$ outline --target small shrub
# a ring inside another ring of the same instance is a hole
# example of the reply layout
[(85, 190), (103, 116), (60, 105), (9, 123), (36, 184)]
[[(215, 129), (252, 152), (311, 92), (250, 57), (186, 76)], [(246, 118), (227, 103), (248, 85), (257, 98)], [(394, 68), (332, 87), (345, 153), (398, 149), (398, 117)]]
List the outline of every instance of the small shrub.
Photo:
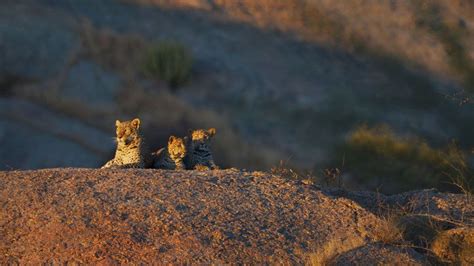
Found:
[(349, 251), (360, 247), (364, 245), (365, 243), (363, 239), (359, 237), (347, 237), (342, 240), (340, 239), (333, 239), (328, 241), (308, 255), (308, 261), (304, 264), (313, 266), (332, 265), (335, 258), (339, 255)]
[(437, 149), (430, 146), (423, 140), (415, 137), (399, 137), (387, 126), (379, 126), (372, 128), (361, 126), (350, 134), (345, 144), (341, 147), (339, 152), (345, 155), (346, 172), (351, 173), (358, 182), (372, 189), (380, 187), (381, 191), (388, 193), (392, 193), (425, 187), (449, 188), (450, 177), (459, 175), (459, 172), (469, 171), (464, 153), (452, 143), (443, 149)]
[(375, 232), (375, 236), (377, 240), (385, 244), (401, 244), (404, 240), (404, 232), (402, 228), (400, 228), (397, 222), (397, 216), (393, 215), (388, 215), (383, 217), (381, 222), (377, 228)]
[(193, 60), (191, 54), (188, 49), (181, 44), (173, 41), (162, 41), (148, 49), (144, 66), (144, 73), (148, 76), (154, 78), (159, 78), (167, 82), (172, 88), (176, 88), (186, 82), (190, 76), (192, 68)]

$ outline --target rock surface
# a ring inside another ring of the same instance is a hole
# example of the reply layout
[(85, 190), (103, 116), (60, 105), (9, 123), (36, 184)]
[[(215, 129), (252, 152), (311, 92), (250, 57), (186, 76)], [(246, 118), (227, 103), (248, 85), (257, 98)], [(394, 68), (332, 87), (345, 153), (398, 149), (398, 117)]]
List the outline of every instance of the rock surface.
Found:
[(432, 247), (433, 252), (443, 261), (452, 262), (459, 265), (474, 265), (474, 228), (459, 228), (448, 230), (439, 234), (433, 242)]
[(270, 263), (315, 264), (321, 261), (333, 261), (337, 263), (385, 263), (398, 256), (401, 262), (411, 264), (424, 264), (424, 256), (407, 247), (401, 248), (380, 243), (389, 225), (387, 221), (349, 198), (297, 181), (290, 181), (277, 176), (261, 172), (245, 172), (234, 169), (199, 172), (190, 171), (74, 169), (70, 168), (29, 171), (0, 171), (0, 263), (39, 263), (43, 262), (114, 263), (242, 263), (249, 264)]
[(429, 262), (418, 253), (410, 249), (378, 244), (370, 244), (365, 246), (349, 251), (337, 257), (334, 261), (334, 265), (405, 265), (425, 265)]

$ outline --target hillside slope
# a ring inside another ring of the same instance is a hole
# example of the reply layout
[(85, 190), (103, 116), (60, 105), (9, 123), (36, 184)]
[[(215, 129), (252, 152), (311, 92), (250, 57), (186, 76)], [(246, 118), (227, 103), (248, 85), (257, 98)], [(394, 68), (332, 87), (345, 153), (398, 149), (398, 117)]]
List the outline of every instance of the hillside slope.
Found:
[[(450, 50), (448, 42), (457, 42), (465, 54), (471, 65), (474, 58), (474, 5), (472, 1), (454, 0), (443, 0), (429, 1), (425, 0), (405, 1), (350, 0), (339, 2), (324, 0), (292, 0), (282, 1), (264, 0), (260, 1), (250, 0), (236, 1), (214, 0), (123, 0), (126, 2), (148, 4), (173, 8), (197, 9), (232, 20), (241, 21), (266, 29), (276, 29), (286, 32), (291, 32), (303, 39), (313, 42), (339, 46), (345, 49), (377, 53), (399, 57), (438, 74), (453, 78), (459, 78), (460, 69), (455, 66), (451, 60), (453, 54), (457, 51)], [(443, 27), (449, 28), (450, 33), (443, 32)], [(442, 38), (442, 34), (451, 39)]]
[[(113, 142), (100, 141), (105, 145), (94, 151), (82, 146), (90, 136), (88, 132), (96, 131), (97, 138), (113, 137), (113, 121), (140, 116), (143, 121), (145, 136), (154, 148), (159, 148), (171, 134), (184, 135), (190, 127), (216, 127), (218, 131), (214, 147), (219, 165), (253, 169), (269, 169), (281, 160), (290, 160), (296, 168), (318, 170), (342, 159), (336, 152), (336, 147), (344, 142), (348, 133), (361, 124), (386, 124), (405, 135), (416, 135), (437, 146), (443, 146), (455, 138), (466, 149), (472, 146), (474, 105), (459, 107), (457, 102), (447, 100), (442, 94), (460, 88), (451, 84), (450, 79), (435, 78), (429, 73), (395, 59), (404, 57), (396, 52), (394, 58), (375, 57), (321, 41), (300, 38), (279, 24), (301, 21), (301, 8), (280, 6), (267, 13), (268, 1), (242, 1), (239, 10), (233, 1), (184, 1), (155, 5), (140, 5), (133, 1), (106, 0), (86, 2), (42, 0), (2, 1), (0, 36), (3, 42), (0, 55), (0, 85), (6, 104), (0, 106), (1, 128), (6, 128), (2, 138), (6, 152), (0, 158), (0, 169), (22, 169), (77, 166), (96, 167), (108, 159), (113, 152)], [(176, 40), (192, 50), (195, 61), (192, 79), (187, 84), (172, 93), (165, 84), (127, 73), (140, 71), (141, 64), (136, 59), (143, 56), (143, 43), (149, 45), (158, 40)], [(35, 158), (26, 162), (9, 158), (9, 154), (18, 153), (18, 146), (22, 147), (20, 158), (34, 153), (33, 146), (25, 146), (8, 128), (20, 128), (26, 139), (37, 133), (31, 126), (36, 118), (22, 116), (18, 120), (7, 107), (19, 100), (32, 103), (22, 105), (22, 114), (35, 113), (31, 109), (49, 109), (50, 121), (59, 119), (72, 124), (81, 124), (75, 137), (58, 135), (56, 126), (44, 127), (43, 138), (57, 146), (64, 143), (72, 147), (66, 157), (62, 152), (54, 152), (48, 161)], [(344, 15), (350, 20), (343, 25), (356, 25), (352, 22), (363, 10), (334, 6), (339, 12), (328, 10), (332, 5), (325, 1), (318, 1), (322, 14), (332, 15), (344, 11), (357, 13)], [(390, 14), (377, 32), (381, 32), (397, 21), (397, 12), (389, 13), (387, 1), (366, 1), (367, 5)], [(425, 43), (413, 38), (415, 46), (404, 45), (400, 51), (423, 52), (416, 58), (431, 59), (424, 52), (437, 55)], [(403, 26), (393, 27), (397, 33), (429, 39), (428, 33), (406, 32)], [(83, 154), (85, 149), (95, 160), (74, 160), (76, 154)], [(251, 19), (232, 19), (234, 13), (247, 14)], [(210, 2), (216, 3), (216, 9), (200, 8)], [(285, 11), (296, 16), (284, 19)], [(359, 28), (380, 23), (363, 23)], [(309, 18), (319, 18), (310, 11)], [(366, 43), (377, 39), (374, 34)], [(385, 45), (392, 44), (384, 36)], [(311, 36), (324, 37), (320, 32)], [(256, 23), (257, 18), (268, 22)], [(385, 51), (377, 46), (374, 51)], [(446, 59), (439, 59), (446, 66)], [(440, 49), (437, 43), (433, 49)]]
[(468, 204), (462, 195), (443, 194), (432, 191), (422, 191), (388, 197), (366, 193), (354, 193), (322, 190), (314, 185), (291, 181), (261, 172), (243, 172), (235, 169), (204, 172), (144, 170), (45, 169), (47, 170), (0, 172), (0, 263), (38, 263), (42, 262), (117, 263), (219, 263), (311, 263), (316, 264), (330, 260), (337, 262), (360, 260), (363, 253), (365, 262), (373, 263), (394, 260), (406, 264), (426, 264), (426, 256), (408, 247), (388, 242), (390, 223), (373, 209), (382, 204), (401, 206), (419, 203), (412, 211), (426, 214), (425, 204), (430, 204), (430, 215), (456, 215), (455, 210), (463, 210), (463, 218), (473, 214), (473, 206)]

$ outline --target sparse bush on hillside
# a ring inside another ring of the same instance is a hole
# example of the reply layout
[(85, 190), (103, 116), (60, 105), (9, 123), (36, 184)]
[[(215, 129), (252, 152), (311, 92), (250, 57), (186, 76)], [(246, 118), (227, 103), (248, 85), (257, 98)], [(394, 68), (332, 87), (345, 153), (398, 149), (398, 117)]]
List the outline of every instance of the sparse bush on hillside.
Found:
[(193, 60), (191, 53), (183, 44), (173, 41), (163, 41), (156, 43), (151, 43), (138, 36), (127, 34), (118, 34), (108, 29), (97, 29), (93, 27), (91, 23), (86, 21), (82, 25), (80, 32), (82, 43), (82, 54), (103, 66), (118, 72), (123, 76), (125, 80), (131, 81), (135, 80), (138, 73), (143, 72), (149, 78), (157, 78), (167, 82), (173, 89), (182, 84), (190, 78)]
[[(425, 187), (449, 188), (452, 176), (459, 176), (459, 172), (468, 172), (468, 167), (464, 153), (452, 143), (442, 150), (431, 147), (423, 140), (413, 137), (399, 137), (387, 126), (380, 126), (372, 128), (361, 126), (351, 133), (340, 151), (345, 155), (345, 169), (359, 182), (371, 188), (379, 188), (384, 192), (390, 193)], [(466, 181), (472, 184), (472, 179)]]
[[(434, 5), (438, 5), (441, 11), (442, 19), (458, 24), (464, 27), (463, 38), (466, 42), (464, 46), (466, 55), (473, 53), (473, 33), (471, 25), (474, 12), (472, 1), (460, 0), (443, 0), (439, 1), (425, 0), (403, 1), (362, 1), (350, 0), (346, 1), (298, 0), (275, 1), (271, 0), (249, 1), (185, 1), (163, 0), (125, 0), (132, 3), (151, 4), (171, 8), (187, 8), (204, 10), (214, 13), (225, 14), (226, 18), (233, 20), (246, 22), (265, 29), (276, 29), (286, 32), (296, 33), (302, 39), (354, 51), (361, 52), (370, 56), (374, 53), (395, 57), (418, 68), (427, 69), (437, 74), (453, 75), (448, 72), (452, 67), (448, 61), (452, 60), (444, 52), (445, 41), (430, 36), (426, 28), (417, 26), (418, 18), (422, 14), (417, 6), (428, 7)], [(468, 57), (463, 57), (462, 62)]]
[(144, 73), (150, 77), (157, 77), (167, 82), (173, 89), (186, 82), (190, 76), (193, 62), (192, 55), (188, 49), (180, 43), (172, 41), (162, 41), (148, 49), (143, 69)]

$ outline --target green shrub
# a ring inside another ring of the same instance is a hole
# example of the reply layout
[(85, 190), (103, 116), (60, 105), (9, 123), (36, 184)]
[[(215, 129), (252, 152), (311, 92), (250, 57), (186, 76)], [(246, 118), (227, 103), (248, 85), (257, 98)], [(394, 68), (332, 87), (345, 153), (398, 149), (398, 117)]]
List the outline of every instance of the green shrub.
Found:
[(345, 156), (345, 170), (353, 175), (355, 181), (373, 189), (379, 189), (383, 192), (392, 193), (420, 188), (435, 187), (442, 189), (451, 189), (452, 178), (458, 176), (460, 172), (467, 172), (468, 168), (464, 153), (453, 144), (449, 144), (446, 148), (440, 149), (433, 148), (421, 139), (413, 137), (399, 137), (387, 126), (379, 126), (372, 128), (361, 126), (351, 133), (346, 141), (339, 151), (339, 156)]
[(144, 73), (151, 78), (158, 78), (165, 81), (173, 88), (180, 86), (188, 80), (191, 74), (193, 59), (189, 50), (180, 43), (172, 41), (162, 41), (149, 48), (145, 61), (144, 68)]

